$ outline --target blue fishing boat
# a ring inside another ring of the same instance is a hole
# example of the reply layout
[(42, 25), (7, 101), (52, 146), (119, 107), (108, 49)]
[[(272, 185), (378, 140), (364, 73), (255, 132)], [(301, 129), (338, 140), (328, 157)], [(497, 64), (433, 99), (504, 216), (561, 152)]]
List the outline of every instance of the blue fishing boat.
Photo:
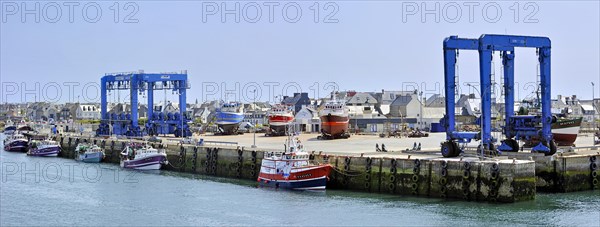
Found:
[(244, 117), (243, 107), (237, 102), (229, 102), (227, 103), (223, 103), (220, 108), (216, 112), (216, 123), (218, 127), (221, 134), (226, 135), (232, 135), (238, 133), (239, 124), (243, 121)]
[(14, 133), (17, 129), (17, 127), (13, 125), (12, 125), (5, 127), (3, 131), (4, 134), (6, 135), (10, 135)]
[(77, 161), (81, 161), (87, 163), (98, 163), (102, 161), (105, 156), (104, 151), (103, 149), (96, 145), (84, 143), (80, 143), (76, 148), (77, 155), (76, 158)]
[(24, 135), (20, 134), (16, 134), (12, 135), (8, 135), (8, 136), (4, 141), (4, 150), (9, 151), (13, 151), (26, 152), (29, 147), (29, 140)]
[(57, 157), (61, 150), (61, 146), (55, 141), (47, 139), (48, 140), (43, 140), (39, 141), (35, 140), (30, 143), (29, 150), (27, 153), (28, 156), (50, 157)]

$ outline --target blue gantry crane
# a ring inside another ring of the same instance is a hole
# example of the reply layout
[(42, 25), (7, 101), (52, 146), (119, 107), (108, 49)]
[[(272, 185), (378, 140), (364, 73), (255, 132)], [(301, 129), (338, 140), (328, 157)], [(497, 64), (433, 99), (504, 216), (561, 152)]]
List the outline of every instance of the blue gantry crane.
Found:
[[(97, 135), (108, 135), (112, 134), (133, 137), (138, 137), (146, 135), (173, 134), (178, 137), (187, 136), (192, 136), (188, 124), (192, 118), (186, 114), (186, 90), (190, 88), (187, 78), (187, 72), (177, 73), (145, 73), (140, 70), (139, 72), (117, 73), (107, 74), (101, 78), (101, 122), (97, 131)], [(162, 112), (154, 111), (154, 90), (171, 90), (179, 95), (179, 112), (173, 114), (164, 112), (164, 107)], [(124, 111), (118, 112), (108, 113), (107, 106), (107, 92), (113, 90), (129, 90), (130, 102), (131, 108), (129, 112)], [(138, 124), (138, 93), (142, 94), (147, 91), (148, 102), (147, 121), (143, 129)]]
[[(504, 75), (503, 87), (505, 96), (505, 124), (503, 131), (506, 138), (498, 148), (499, 151), (517, 151), (519, 147), (517, 140), (529, 140), (535, 138), (541, 141), (531, 150), (545, 153), (550, 156), (556, 152), (556, 145), (552, 138), (551, 125), (555, 119), (551, 114), (551, 93), (550, 52), (551, 44), (550, 39), (546, 37), (518, 36), (508, 35), (483, 35), (476, 39), (466, 39), (455, 36), (448, 37), (444, 41), (444, 62), (446, 106), (445, 124), (447, 139), (442, 145), (442, 156), (447, 157), (454, 157), (459, 155), (461, 151), (457, 143), (467, 143), (474, 139), (482, 141), (482, 150), (495, 150), (494, 145), (497, 139), (492, 137), (491, 130), (491, 94), (492, 58), (495, 51), (501, 51)], [(459, 50), (478, 50), (479, 54), (481, 105), (481, 132), (461, 132), (455, 130), (455, 115), (456, 73), (455, 69)], [(514, 47), (523, 47), (536, 48), (540, 69), (541, 107), (542, 111), (541, 115), (515, 116), (514, 111)]]

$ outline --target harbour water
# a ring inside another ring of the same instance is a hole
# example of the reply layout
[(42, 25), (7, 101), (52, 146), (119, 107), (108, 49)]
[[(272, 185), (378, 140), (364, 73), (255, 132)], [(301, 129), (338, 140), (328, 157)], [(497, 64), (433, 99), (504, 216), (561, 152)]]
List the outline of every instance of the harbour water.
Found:
[(261, 226), (304, 225), (323, 226), (356, 225), (360, 226), (423, 225), (475, 225), (483, 223), (491, 224), (592, 226), (600, 226), (600, 194), (596, 191), (561, 194), (538, 194), (535, 200), (510, 204), (493, 204), (391, 195), (361, 193), (333, 190), (322, 192), (297, 192), (258, 188), (255, 182), (217, 178), (166, 171), (145, 172), (124, 170), (113, 164), (86, 164), (67, 159), (29, 157), (24, 154), (1, 151), (0, 156), (1, 165), (0, 206), (0, 226), (25, 225), (29, 226), (46, 225), (88, 225), (101, 226), (124, 225), (210, 225), (257, 225)]

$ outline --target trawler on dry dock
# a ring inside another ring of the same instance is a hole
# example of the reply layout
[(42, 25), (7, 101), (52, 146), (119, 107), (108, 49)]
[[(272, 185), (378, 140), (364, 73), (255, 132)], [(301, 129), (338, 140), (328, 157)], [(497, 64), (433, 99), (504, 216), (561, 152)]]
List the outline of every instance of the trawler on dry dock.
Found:
[(290, 124), (294, 121), (294, 116), (292, 111), (289, 106), (286, 106), (281, 104), (277, 104), (272, 107), (268, 113), (269, 131), (267, 134), (269, 136), (283, 136), (286, 134), (286, 130)]
[(345, 138), (349, 138), (350, 134), (348, 133), (349, 117), (349, 112), (343, 100), (336, 100), (336, 94), (332, 93), (331, 100), (326, 102), (324, 108), (319, 113), (319, 117), (321, 121), (321, 130), (322, 136), (319, 138), (330, 139)]
[(226, 102), (228, 103), (223, 103), (216, 113), (216, 123), (220, 132), (220, 134), (225, 135), (234, 135), (238, 134), (239, 125), (243, 121), (244, 117), (243, 105), (237, 102)]

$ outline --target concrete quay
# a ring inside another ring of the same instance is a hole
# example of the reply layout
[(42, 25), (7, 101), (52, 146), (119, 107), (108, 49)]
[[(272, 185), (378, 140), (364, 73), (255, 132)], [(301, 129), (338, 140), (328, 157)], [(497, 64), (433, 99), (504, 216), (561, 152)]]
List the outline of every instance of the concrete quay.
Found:
[[(434, 134), (427, 138), (381, 138), (374, 136), (354, 136), (346, 140), (316, 140), (316, 134), (306, 134), (300, 136), (306, 149), (311, 151), (314, 146), (321, 149), (312, 151), (311, 157), (315, 162), (331, 164), (334, 168), (330, 176), (327, 187), (331, 189), (455, 199), (471, 201), (508, 203), (535, 199), (536, 191), (559, 192), (567, 192), (598, 189), (598, 166), (600, 159), (598, 151), (581, 149), (573, 152), (565, 152), (551, 157), (523, 152), (504, 155), (493, 159), (485, 159), (479, 158), (469, 151), (463, 157), (451, 158), (443, 158), (436, 150), (440, 140), (440, 134)], [(163, 137), (163, 145), (167, 150), (169, 165), (165, 166), (166, 170), (186, 172), (220, 177), (256, 180), (264, 153), (283, 148), (285, 137), (257, 137), (257, 148), (252, 148), (253, 134), (247, 134), (238, 136), (203, 136), (204, 141), (212, 141), (200, 146), (172, 143)], [(94, 138), (90, 137), (64, 136), (55, 138), (63, 147), (62, 157), (74, 158), (74, 148), (79, 141), (95, 142), (106, 150), (105, 162), (119, 163), (119, 154), (128, 140)], [(385, 143), (389, 152), (374, 152), (375, 142)], [(422, 144), (423, 151), (400, 151), (413, 146), (414, 142)], [(155, 148), (161, 145), (154, 143)]]

